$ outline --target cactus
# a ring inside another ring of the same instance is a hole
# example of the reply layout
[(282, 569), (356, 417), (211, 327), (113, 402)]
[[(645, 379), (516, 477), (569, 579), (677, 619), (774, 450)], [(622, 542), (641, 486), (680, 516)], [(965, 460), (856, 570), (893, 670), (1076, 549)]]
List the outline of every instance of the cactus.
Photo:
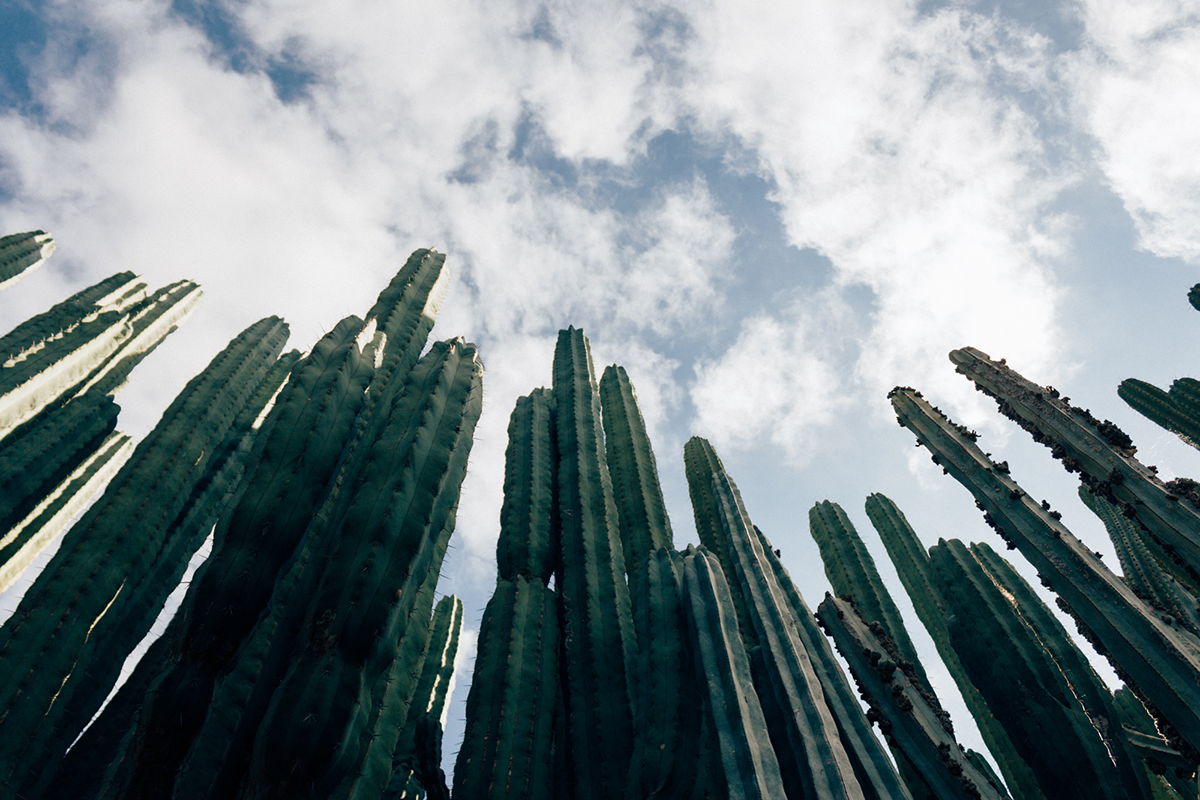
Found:
[(733, 565), (732, 581), (745, 600), (749, 621), (758, 642), (755, 684), (768, 710), (767, 720), (789, 796), (806, 796), (864, 798), (825, 698), (824, 693), (809, 656), (796, 633), (787, 602), (747, 514), (739, 493), (723, 469), (713, 474), (713, 493), (718, 505), (717, 524)]
[(510, 418), (504, 485), (504, 498), (501, 514), (501, 531), (497, 546), (497, 565), (500, 580), (514, 580), (518, 574), (547, 584), (554, 570), (558, 546), (557, 517), (557, 443), (553, 417), (554, 397), (548, 390), (538, 389), (518, 400)]
[(1167, 720), (1194, 751), (1200, 741), (1200, 643), (1172, 620), (1160, 618), (1047, 510), (1031, 499), (1008, 475), (1007, 465), (995, 465), (974, 443), (975, 435), (951, 422), (911, 389), (897, 388), (888, 394), (901, 424), (916, 433), (919, 442), (930, 448), (939, 464), (974, 495), (989, 524), (1030, 561), (1066, 605), (1089, 638), (1113, 664), (1119, 675)]
[(710, 773), (712, 795), (732, 800), (785, 797), (783, 781), (759, 700), (752, 687), (751, 668), (737, 628), (730, 589), (718, 560), (704, 550), (689, 547), (683, 558), (683, 608), (689, 647), (692, 654), (706, 719), (713, 731), (717, 743), (715, 768)]
[(0, 437), (5, 436), (57, 398), (97, 387), (103, 394), (114, 394), (128, 375), (129, 370), (190, 315), (202, 295), (197, 284), (184, 280), (168, 286), (151, 296), (145, 285), (130, 273), (121, 273), (81, 292), (13, 330), (0, 341), (0, 354), (7, 353), (7, 358), (0, 370)]
[(655, 460), (633, 387), (623, 367), (613, 365), (606, 368), (599, 384), (608, 465), (613, 484), (625, 563), (631, 577), (641, 574), (637, 564), (659, 548), (673, 546), (671, 528), (658, 478)]
[(473, 682), (467, 698), (466, 728), (454, 771), (453, 797), (459, 798), (493, 798), (516, 797), (545, 800), (555, 796), (552, 750), (558, 682), (558, 627), (556, 594), (534, 579), (518, 574), (512, 580), (501, 579), (485, 610), (481, 624)]
[(574, 795), (581, 800), (595, 796), (618, 796), (624, 791), (633, 740), (632, 706), (626, 677), (633, 672), (635, 649), (624, 560), (610, 475), (605, 458), (600, 404), (588, 342), (581, 330), (571, 328), (560, 332), (554, 356), (553, 377), (559, 459), (558, 472), (561, 559), (556, 581), (562, 609), (564, 694), (569, 723), (570, 753)]
[(902, 512), (889, 498), (877, 493), (869, 496), (866, 502), (867, 514), (884, 543), (889, 555), (922, 623), (933, 640), (939, 655), (950, 673), (990, 752), (996, 760), (1010, 792), (1016, 800), (1045, 800), (1033, 773), (1021, 758), (1004, 729), (995, 718), (984, 699), (965, 672), (950, 641), (948, 626), (949, 611), (945, 601), (932, 581), (928, 554)]
[(989, 781), (988, 776), (978, 770), (955, 740), (948, 718), (940, 708), (928, 704), (929, 696), (898, 667), (899, 655), (879, 624), (868, 625), (850, 602), (827, 595), (818, 608), (818, 618), (849, 665), (871, 710), (870, 716), (878, 721), (883, 732), (908, 759), (937, 798), (957, 798), (979, 800), (1001, 800), (1003, 793)]
[[(128, 652), (148, 629), (174, 583), (153, 580), (152, 576), (175, 573), (175, 582), (203, 537), (193, 545), (172, 540), (173, 524), (186, 508), (194, 488), (205, 478), (235, 420), (278, 355), (288, 331), (279, 318), (267, 318), (246, 330), (182, 391), (97, 502), (67, 534), (60, 549), (0, 632), (0, 671), (4, 685), (0, 697), (8, 734), (0, 748), (0, 777), (12, 788), (36, 777), (40, 767), (56, 763), (63, 753), (41, 752), (49, 740), (70, 742), (95, 712), (112, 685), (87, 674), (103, 669), (113, 679)], [(164, 564), (173, 555), (180, 560), (177, 564)]]
[(354, 498), (333, 537), (334, 545), (312, 593), (299, 596), (307, 610), (282, 683), (275, 690), (255, 736), (242, 797), (285, 795), (322, 797), (379, 796), (388, 782), (400, 724), (409, 709), (427, 643), (433, 592), (455, 518), (459, 492), (481, 403), (481, 367), (472, 344), (438, 342), (414, 367), (390, 411), (387, 424), (368, 454)]
[(1196, 310), (1200, 310), (1200, 284), (1196, 284), (1188, 291), (1188, 298), (1189, 302)]
[(1155, 542), (1147, 537), (1138, 525), (1123, 515), (1117, 507), (1103, 498), (1095, 495), (1083, 485), (1078, 492), (1081, 499), (1103, 522), (1113, 543), (1121, 565), (1125, 581), (1139, 597), (1155, 608), (1171, 615), (1195, 634), (1200, 634), (1200, 610), (1196, 598), (1197, 590), (1187, 574), (1173, 563)]
[(1167, 392), (1147, 382), (1135, 379), (1126, 379), (1118, 386), (1118, 395), (1132, 408), (1161, 427), (1174, 433), (1190, 446), (1200, 448), (1200, 406), (1189, 398), (1185, 399), (1186, 385), (1177, 380)]
[[(423, 784), (418, 729), (421, 725), (429, 724), (436, 727), (438, 742), (438, 763), (440, 763), (440, 738), (446, 712), (448, 698), (453, 689), (456, 657), (463, 618), (463, 603), (453, 595), (446, 595), (434, 608), (425, 658), (407, 714), (399, 729), (400, 736), (392, 758), (392, 774), (380, 800), (398, 800), (402, 798), (417, 797), (427, 789)], [(444, 776), (437, 777), (440, 769), (434, 774), (440, 784), (444, 784)]]
[(1032, 433), (1036, 441), (1047, 445), (1068, 470), (1081, 472), (1081, 482), (1098, 495), (1119, 505), (1123, 513), (1135, 519), (1166, 549), (1179, 557), (1192, 573), (1200, 575), (1200, 509), (1184, 501), (1135, 458), (1131, 439), (1110, 422), (1097, 420), (1086, 410), (1072, 406), (1054, 390), (1033, 384), (1003, 364), (991, 361), (987, 355), (972, 348), (964, 348), (950, 353), (957, 370), (974, 381), (978, 389), (996, 398), (1001, 412)]
[(989, 550), (965, 547), (959, 540), (941, 541), (930, 552), (934, 581), (953, 612), (949, 625), (951, 640), (963, 665), (1035, 774), (1048, 798), (1138, 798), (1149, 794), (1144, 776), (1127, 750), (1110, 696), (1055, 619), (1011, 568)]
[(840, 597), (850, 596), (865, 621), (881, 624), (902, 658), (912, 665), (918, 679), (927, 692), (933, 694), (932, 685), (922, 667), (916, 649), (908, 635), (899, 611), (883, 583), (873, 559), (843, 509), (835, 503), (824, 501), (815, 505), (809, 512), (810, 532), (819, 547), (826, 574), (836, 595)]
[(50, 235), (41, 230), (0, 236), (0, 289), (10, 286), (22, 277), (40, 266), (55, 249), (54, 241)]

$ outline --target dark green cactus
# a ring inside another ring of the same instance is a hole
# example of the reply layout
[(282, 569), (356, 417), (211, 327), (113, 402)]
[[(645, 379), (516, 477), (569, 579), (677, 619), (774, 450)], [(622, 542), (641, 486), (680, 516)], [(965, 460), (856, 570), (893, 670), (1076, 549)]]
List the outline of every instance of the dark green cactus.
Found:
[(0, 288), (4, 288), (14, 283), (21, 277), (39, 266), (55, 249), (54, 241), (50, 235), (41, 230), (0, 236)]
[(560, 332), (554, 358), (553, 377), (559, 459), (558, 469), (561, 557), (556, 583), (562, 607), (564, 693), (569, 726), (573, 794), (578, 799), (619, 796), (624, 790), (633, 741), (632, 712), (627, 676), (632, 674), (636, 652), (617, 511), (604, 449), (600, 402), (588, 343), (581, 330), (571, 328)]
[(871, 729), (871, 724), (862, 711), (857, 697), (835, 657), (829, 641), (821, 631), (814, 616), (801, 596), (767, 538), (755, 527), (765, 560), (769, 563), (775, 578), (786, 599), (796, 626), (796, 633), (821, 683), (826, 702), (837, 726), (843, 747), (851, 761), (860, 786), (867, 798), (903, 798), (906, 790)]
[(1189, 302), (1196, 310), (1200, 310), (1200, 284), (1196, 284), (1188, 291), (1188, 298)]
[(694, 699), (698, 690), (693, 665), (688, 656), (681, 598), (682, 560), (680, 554), (663, 546), (639, 561), (633, 599), (634, 620), (639, 646), (638, 667), (632, 682), (636, 693), (636, 706), (634, 752), (626, 797), (703, 798), (705, 768), (708, 755), (705, 741), (699, 734), (703, 725), (703, 706)]
[(683, 605), (689, 648), (692, 654), (706, 718), (712, 728), (717, 743), (714, 768), (709, 774), (711, 796), (734, 800), (784, 797), (784, 784), (759, 700), (752, 687), (750, 663), (738, 631), (729, 586), (718, 560), (704, 550), (689, 547), (683, 558)]
[(303, 626), (292, 649), (288, 670), (273, 695), (256, 733), (245, 785), (240, 796), (250, 798), (276, 795), (320, 797), (379, 796), (391, 775), (391, 760), (424, 660), (435, 584), (454, 523), (459, 491), (481, 406), (481, 368), (473, 344), (439, 342), (415, 365), (389, 413), (388, 423), (367, 456), (353, 500), (342, 520), (315, 590), (299, 597), (307, 601)]
[(1128, 751), (1110, 696), (1055, 619), (1011, 568), (990, 551), (972, 552), (958, 540), (942, 541), (930, 551), (932, 571), (937, 587), (953, 612), (949, 625), (951, 639), (961, 662), (1030, 767), (1034, 770), (1046, 796), (1057, 798), (1139, 798), (1149, 794), (1145, 777)]
[(198, 285), (190, 281), (179, 281), (149, 296), (145, 284), (129, 273), (122, 273), (76, 295), (23, 324), (0, 340), (0, 352), (10, 353), (0, 370), (0, 436), (6, 435), (56, 399), (93, 388), (110, 395), (120, 388), (132, 368), (193, 311), (201, 296)]
[[(184, 544), (172, 538), (174, 524), (215, 461), (237, 418), (278, 356), (287, 335), (286, 324), (271, 317), (246, 330), (182, 391), (102, 496), (64, 538), (63, 545), (0, 632), (0, 675), (4, 675), (0, 698), (8, 734), (0, 748), (0, 778), (10, 787), (24, 786), (63, 754), (42, 751), (51, 740), (69, 743), (93, 715), (112, 685), (88, 673), (104, 671), (114, 678), (129, 650), (146, 632), (200, 541)], [(152, 579), (175, 572), (174, 584)], [(167, 566), (173, 555), (182, 560)]]
[(934, 695), (932, 685), (922, 667), (916, 649), (908, 635), (899, 611), (883, 583), (873, 559), (843, 509), (835, 503), (826, 500), (815, 505), (809, 512), (810, 532), (819, 547), (826, 574), (836, 595), (842, 597), (851, 596), (857, 609), (867, 622), (877, 622), (882, 625), (903, 659), (911, 664), (926, 691)]
[(1200, 448), (1200, 405), (1183, 396), (1186, 390), (1176, 391), (1181, 382), (1177, 381), (1168, 392), (1146, 382), (1135, 379), (1126, 379), (1118, 386), (1118, 395), (1132, 408), (1161, 427), (1174, 433), (1190, 446)]
[(733, 565), (731, 582), (745, 599), (749, 621), (757, 640), (755, 685), (767, 711), (767, 721), (789, 797), (864, 797), (826, 701), (821, 683), (795, 629), (789, 604), (763, 551), (763, 546), (750, 521), (739, 493), (723, 469), (713, 474), (713, 494), (718, 506), (717, 524)]
[(1106, 655), (1129, 685), (1138, 691), (1194, 750), (1200, 742), (1200, 642), (1177, 623), (1162, 618), (1139, 598), (1047, 510), (1033, 500), (1008, 476), (1008, 466), (995, 464), (976, 446), (974, 433), (954, 424), (911, 389), (895, 388), (889, 396), (901, 424), (913, 431), (920, 442), (932, 450), (936, 462), (973, 494), (988, 523), (1037, 568), (1050, 588), (1058, 594), (1092, 642)]
[(497, 546), (497, 566), (500, 580), (513, 580), (518, 574), (547, 584), (554, 571), (558, 550), (557, 487), (557, 443), (553, 417), (554, 395), (546, 389), (536, 389), (527, 396), (519, 398), (510, 418), (508, 430), (509, 441), (506, 457), (503, 506), (501, 512), (501, 531)]
[(1079, 497), (1104, 523), (1120, 562), (1124, 579), (1137, 595), (1152, 606), (1171, 615), (1185, 625), (1194, 633), (1200, 634), (1200, 609), (1197, 605), (1196, 588), (1190, 582), (1190, 577), (1170, 560), (1156, 543), (1147, 537), (1137, 524), (1123, 515), (1117, 507), (1103, 498), (1095, 495), (1084, 486), (1079, 486)]
[(613, 365), (606, 368), (599, 384), (608, 465), (613, 484), (626, 567), (631, 577), (641, 573), (637, 568), (640, 561), (659, 548), (673, 546), (671, 527), (660, 485), (654, 456), (632, 385), (623, 367)]
[(460, 798), (497, 798), (518, 797), (540, 800), (556, 797), (553, 749), (558, 673), (559, 630), (556, 594), (536, 580), (518, 574), (511, 580), (501, 579), (485, 610), (481, 625), (473, 681), (467, 698), (466, 729), (454, 772), (453, 796)]
[(1001, 800), (1005, 794), (981, 773), (956, 741), (947, 716), (936, 704), (930, 705), (928, 696), (898, 665), (899, 655), (879, 624), (867, 624), (851, 603), (827, 594), (818, 609), (818, 618), (849, 665), (864, 698), (872, 708), (871, 716), (878, 721), (884, 734), (907, 758), (937, 798)]
[(993, 715), (982, 696), (966, 674), (950, 642), (947, 624), (950, 613), (945, 601), (931, 579), (929, 555), (902, 512), (889, 498), (877, 493), (869, 496), (866, 502), (867, 514), (884, 543), (918, 615), (932, 639), (943, 662), (951, 675), (989, 750), (998, 763), (1009, 791), (1016, 800), (1045, 800), (1035, 776), (1017, 752), (1009, 736)]
[(1068, 471), (1080, 471), (1082, 482), (1096, 494), (1119, 505), (1124, 513), (1137, 520), (1153, 537), (1186, 563), (1193, 573), (1200, 575), (1200, 509), (1184, 501), (1133, 456), (1135, 449), (1128, 437), (1110, 422), (1097, 420), (1084, 409), (1073, 407), (1054, 390), (1031, 383), (1002, 363), (994, 362), (985, 354), (972, 348), (951, 351), (950, 357), (958, 371), (970, 378), (980, 390), (996, 398), (1001, 412), (1032, 433), (1035, 440), (1048, 446)]

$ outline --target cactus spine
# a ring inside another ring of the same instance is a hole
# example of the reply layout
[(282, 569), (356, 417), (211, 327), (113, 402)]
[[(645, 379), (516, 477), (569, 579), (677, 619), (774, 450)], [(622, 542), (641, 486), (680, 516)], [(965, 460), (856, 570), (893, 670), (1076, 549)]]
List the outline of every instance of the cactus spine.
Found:
[(928, 554), (902, 512), (889, 498), (877, 493), (869, 496), (866, 502), (867, 514), (884, 543), (918, 615), (935, 644), (939, 655), (953, 678), (990, 752), (997, 761), (1009, 791), (1016, 800), (1044, 800), (1036, 778), (1017, 752), (1007, 733), (995, 718), (983, 697), (966, 674), (950, 641), (948, 626), (949, 611), (946, 602), (933, 582)]
[(0, 236), (0, 289), (6, 288), (41, 265), (55, 249), (54, 241), (50, 235), (41, 230)]
[(1035, 566), (1127, 682), (1167, 720), (1193, 749), (1200, 743), (1200, 643), (1186, 630), (1159, 617), (1048, 511), (1036, 503), (1007, 474), (1007, 467), (994, 464), (975, 444), (973, 435), (948, 420), (911, 389), (895, 388), (889, 395), (901, 424), (913, 431), (920, 442), (932, 450), (938, 462), (974, 495), (988, 522)]

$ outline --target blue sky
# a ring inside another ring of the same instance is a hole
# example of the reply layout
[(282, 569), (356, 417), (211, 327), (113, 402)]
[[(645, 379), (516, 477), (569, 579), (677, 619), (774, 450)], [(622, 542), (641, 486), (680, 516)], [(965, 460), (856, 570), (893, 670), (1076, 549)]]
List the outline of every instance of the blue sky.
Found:
[[(191, 320), (139, 368), (122, 398), (122, 428), (141, 436), (178, 389), (236, 332), (258, 317), (279, 313), (292, 323), (292, 345), (304, 349), (346, 313), (363, 313), (409, 251), (430, 244), (447, 253), (454, 280), (434, 335), (476, 340), (487, 366), (485, 405), (443, 589), (464, 595), (472, 628), (491, 588), (507, 418), (516, 397), (549, 382), (554, 333), (571, 323), (589, 333), (598, 367), (617, 361), (629, 369), (651, 429), (678, 542), (694, 541), (680, 454), (689, 435), (710, 437), (812, 606), (827, 588), (807, 525), (807, 509), (823, 498), (839, 502), (857, 523), (905, 610), (907, 605), (861, 507), (870, 491), (892, 496), (930, 545), (942, 536), (995, 542), (964, 491), (925, 461), (893, 419), (884, 395), (895, 383), (917, 386), (1011, 461), (1015, 478), (1062, 510), (1065, 521), (1096, 549), (1110, 549), (1064, 474), (949, 367), (950, 348), (975, 345), (1124, 426), (1163, 475), (1197, 475), (1197, 454), (1138, 418), (1116, 398), (1116, 383), (1132, 375), (1163, 385), (1196, 369), (1197, 316), (1184, 299), (1200, 268), (1200, 4), (1170, 0), (988, 3), (852, 2), (374, 2), (8, 0), (0, 5), (0, 231), (49, 230), (59, 245), (49, 263), (0, 296), (0, 327), (7, 328), (100, 277), (129, 268), (158, 286), (186, 276), (201, 282), (207, 297)], [(961, 704), (952, 708), (963, 742), (976, 743)]]

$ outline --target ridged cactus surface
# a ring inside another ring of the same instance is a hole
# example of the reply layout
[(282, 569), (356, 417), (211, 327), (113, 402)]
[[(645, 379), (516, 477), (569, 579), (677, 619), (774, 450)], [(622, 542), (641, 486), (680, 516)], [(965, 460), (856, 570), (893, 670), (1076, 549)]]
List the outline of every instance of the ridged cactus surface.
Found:
[(889, 395), (901, 424), (913, 431), (921, 443), (930, 448), (940, 465), (973, 494), (988, 523), (1035, 566), (1051, 589), (1061, 597), (1094, 644), (1107, 656), (1127, 683), (1132, 684), (1193, 749), (1200, 743), (1200, 642), (1184, 628), (1159, 616), (1101, 563), (1100, 559), (1009, 477), (1007, 467), (995, 464), (979, 449), (969, 432), (954, 424), (911, 389), (895, 388)]
[(1191, 446), (1200, 448), (1200, 402), (1196, 399), (1200, 384), (1194, 379), (1182, 379), (1175, 381), (1169, 390), (1165, 391), (1147, 382), (1135, 379), (1126, 379), (1118, 386), (1118, 394), (1129, 406), (1160, 426), (1174, 433)]
[(501, 525), (496, 557), (500, 580), (512, 580), (519, 575), (547, 584), (555, 569), (558, 545), (557, 484), (557, 463), (558, 455), (554, 414), (554, 395), (547, 389), (536, 389), (528, 395), (518, 399), (509, 421)]
[(561, 558), (556, 584), (562, 607), (564, 696), (567, 710), (573, 796), (578, 798), (618, 796), (624, 791), (633, 743), (632, 708), (627, 678), (637, 658), (617, 511), (605, 453), (600, 401), (588, 342), (581, 330), (571, 328), (560, 332), (554, 356), (553, 374), (559, 459), (558, 470)]
[(950, 641), (948, 623), (951, 611), (933, 582), (928, 553), (901, 510), (886, 496), (877, 493), (869, 496), (866, 502), (866, 512), (885, 546), (918, 616), (933, 640), (938, 653), (954, 681), (989, 751), (997, 762), (1009, 791), (1016, 800), (1045, 800), (1035, 776), (1017, 752), (1007, 733), (995, 718), (981, 694), (966, 674)]
[[(1092, 673), (1047, 609), (1035, 606), (1036, 596), (994, 553), (980, 551), (981, 559), (958, 540), (942, 541), (930, 551), (935, 582), (954, 613), (949, 626), (951, 639), (959, 658), (1025, 760), (1035, 772), (1046, 796), (1058, 798), (1140, 798), (1149, 793), (1145, 778), (1127, 750), (1109, 693)], [(1020, 595), (1020, 611), (1008, 598)]]
[(878, 624), (868, 625), (849, 601), (827, 595), (818, 608), (818, 617), (847, 661), (884, 734), (917, 770), (937, 798), (956, 798), (976, 800), (1001, 800), (1005, 795), (989, 782), (988, 776), (977, 769), (956, 741), (944, 712), (928, 703), (929, 696), (900, 669), (897, 662), (898, 654)]
[(0, 236), (0, 289), (6, 288), (43, 263), (56, 248), (52, 236), (41, 230), (25, 232)]
[(94, 713), (112, 685), (90, 674), (103, 670), (114, 679), (125, 656), (147, 630), (174, 584), (201, 541), (182, 542), (173, 537), (173, 524), (186, 507), (194, 488), (203, 480), (238, 415), (276, 359), (288, 334), (284, 322), (270, 317), (248, 328), (181, 392), (98, 501), (68, 533), (61, 548), (0, 632), (0, 670), (4, 687), (0, 693), (7, 734), (0, 746), (0, 778), (12, 791), (37, 778), (42, 766), (57, 763), (63, 752), (43, 750), (53, 741), (69, 743)]

